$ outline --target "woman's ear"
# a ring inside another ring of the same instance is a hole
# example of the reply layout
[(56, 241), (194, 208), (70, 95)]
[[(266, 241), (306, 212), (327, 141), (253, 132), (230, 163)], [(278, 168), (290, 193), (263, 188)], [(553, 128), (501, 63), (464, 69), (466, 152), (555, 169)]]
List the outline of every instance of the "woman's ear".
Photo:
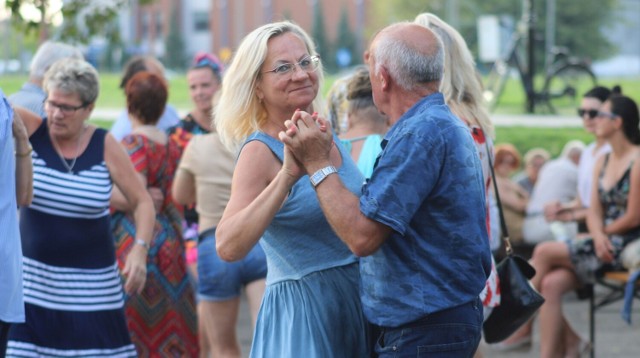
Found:
[(255, 90), (255, 92), (259, 102), (262, 103), (262, 102), (264, 98), (264, 93), (261, 88), (259, 84), (257, 84)]

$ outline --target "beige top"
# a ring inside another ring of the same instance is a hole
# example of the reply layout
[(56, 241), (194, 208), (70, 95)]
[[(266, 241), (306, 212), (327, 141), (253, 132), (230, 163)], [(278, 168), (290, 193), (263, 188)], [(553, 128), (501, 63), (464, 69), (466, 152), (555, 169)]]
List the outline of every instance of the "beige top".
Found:
[(235, 155), (228, 151), (220, 141), (217, 133), (206, 134), (193, 136), (186, 147), (179, 165), (179, 170), (186, 170), (194, 176), (196, 188), (196, 210), (199, 215), (199, 228), (201, 232), (217, 225), (221, 218), (227, 203), (230, 197), (232, 177), (235, 164)]

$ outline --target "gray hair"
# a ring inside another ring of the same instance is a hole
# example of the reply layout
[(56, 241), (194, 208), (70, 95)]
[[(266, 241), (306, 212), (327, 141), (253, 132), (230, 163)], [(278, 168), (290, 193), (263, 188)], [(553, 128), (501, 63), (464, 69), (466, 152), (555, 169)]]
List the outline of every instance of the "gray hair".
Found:
[(83, 55), (79, 49), (70, 45), (58, 42), (46, 41), (37, 50), (30, 64), (30, 76), (37, 79), (41, 79), (44, 78), (46, 71), (57, 61), (64, 58), (83, 59)]
[(45, 74), (43, 88), (47, 94), (54, 90), (60, 90), (65, 92), (78, 94), (83, 104), (87, 105), (95, 102), (99, 93), (99, 84), (98, 73), (92, 65), (81, 59), (63, 59), (54, 63)]
[[(380, 68), (385, 66), (393, 79), (396, 81), (399, 86), (405, 90), (410, 91), (423, 84), (436, 81), (441, 81), (443, 76), (445, 59), (442, 40), (438, 36), (434, 36), (436, 41), (435, 46), (435, 50), (431, 53), (424, 53), (409, 44), (405, 41), (399, 41), (396, 37), (388, 36), (379, 36), (373, 49), (371, 54), (375, 62), (375, 75), (379, 74)], [(408, 22), (395, 24), (397, 25), (408, 24)]]

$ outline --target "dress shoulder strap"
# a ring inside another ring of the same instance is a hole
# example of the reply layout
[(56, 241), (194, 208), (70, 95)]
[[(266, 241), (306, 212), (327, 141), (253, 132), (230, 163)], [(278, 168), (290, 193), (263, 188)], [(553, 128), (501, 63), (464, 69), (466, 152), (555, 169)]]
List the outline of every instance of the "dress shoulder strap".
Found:
[(280, 141), (264, 133), (265, 132), (256, 131), (249, 136), (243, 145), (243, 146), (252, 141), (259, 141), (265, 144), (278, 158), (282, 163), (284, 160), (284, 144)]

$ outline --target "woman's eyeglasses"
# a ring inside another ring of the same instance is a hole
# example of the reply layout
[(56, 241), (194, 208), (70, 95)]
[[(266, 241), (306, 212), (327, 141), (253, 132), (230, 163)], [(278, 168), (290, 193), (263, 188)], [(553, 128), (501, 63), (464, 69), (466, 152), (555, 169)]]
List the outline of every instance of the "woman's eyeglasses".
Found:
[(49, 100), (45, 100), (44, 103), (45, 107), (47, 107), (53, 110), (57, 109), (64, 115), (70, 115), (76, 112), (76, 111), (84, 108), (87, 107), (87, 103), (79, 106), (73, 106), (58, 104)]
[(319, 56), (307, 56), (295, 64), (291, 63), (287, 63), (281, 64), (277, 66), (273, 69), (268, 71), (264, 71), (263, 73), (274, 73), (281, 76), (284, 76), (288, 74), (292, 74), (295, 70), (296, 64), (302, 70), (307, 73), (312, 73), (318, 68), (320, 64), (320, 60)]
[(579, 108), (577, 111), (578, 115), (582, 118), (586, 114), (587, 114), (589, 119), (594, 119), (596, 118), (598, 114), (598, 110), (592, 109), (585, 109)]

